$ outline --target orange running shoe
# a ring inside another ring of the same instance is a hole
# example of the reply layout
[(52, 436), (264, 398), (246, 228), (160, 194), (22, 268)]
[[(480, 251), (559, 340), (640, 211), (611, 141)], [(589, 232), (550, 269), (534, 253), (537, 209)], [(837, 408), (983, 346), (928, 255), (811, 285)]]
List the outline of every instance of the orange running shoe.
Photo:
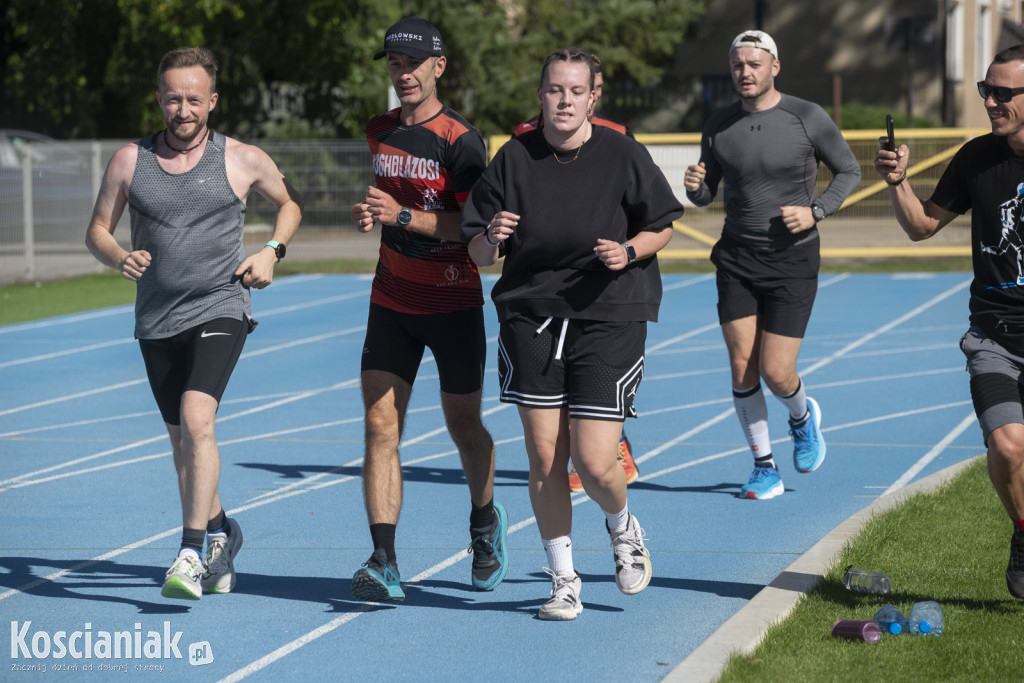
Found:
[[(634, 482), (639, 476), (638, 469), (633, 459), (631, 452), (631, 445), (624, 431), (623, 432), (618, 447), (617, 458), (626, 475), (627, 484)], [(568, 473), (569, 477), (569, 485), (572, 492), (584, 491), (581, 480), (572, 463), (570, 462)]]
[(584, 490), (580, 477), (576, 471), (572, 462), (570, 461), (568, 473), (569, 477), (569, 485), (571, 492), (579, 492)]
[(638, 469), (633, 459), (631, 452), (631, 445), (624, 431), (623, 430), (618, 448), (617, 459), (624, 470), (626, 475), (627, 484), (634, 482), (639, 476)]

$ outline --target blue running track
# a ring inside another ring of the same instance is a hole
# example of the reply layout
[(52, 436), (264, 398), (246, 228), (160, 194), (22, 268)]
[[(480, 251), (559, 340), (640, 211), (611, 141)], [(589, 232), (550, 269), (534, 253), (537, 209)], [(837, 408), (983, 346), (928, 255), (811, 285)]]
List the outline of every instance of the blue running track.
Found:
[[(490, 357), (484, 397), (485, 421), (497, 444), (496, 498), (509, 510), (511, 568), (494, 592), (478, 593), (470, 585), (469, 500), (457, 454), (445, 431), (432, 359), (423, 360), (401, 446), (406, 496), (396, 545), (407, 598), (403, 604), (367, 605), (350, 597), (350, 579), (372, 550), (361, 497), (362, 413), (358, 376), (370, 284), (369, 276), (298, 276), (281, 279), (253, 297), (258, 329), (250, 336), (220, 408), (221, 497), (244, 531), (236, 592), (191, 602), (163, 600), (159, 588), (179, 542), (180, 507), (169, 447), (132, 333), (133, 311), (127, 306), (0, 328), (0, 609), (4, 644), (3, 680), (16, 680), (12, 667), (153, 669), (203, 680), (299, 681), (304, 680), (659, 680), (778, 574), (834, 527), (882, 495), (982, 452), (958, 340), (967, 326), (968, 274), (876, 275), (824, 274), (798, 366), (810, 393), (821, 405), (828, 457), (815, 474), (796, 473), (783, 407), (769, 397), (769, 424), (786, 493), (768, 502), (736, 498), (753, 465), (732, 409), (727, 357), (716, 319), (714, 275), (667, 275), (660, 323), (649, 327), (646, 374), (636, 403), (641, 417), (626, 424), (642, 478), (630, 486), (630, 507), (646, 530), (655, 576), (644, 593), (626, 597), (615, 588), (611, 549), (600, 510), (582, 494), (575, 495), (575, 563), (583, 578), (583, 614), (573, 623), (542, 622), (535, 617), (551, 586), (526, 487), (526, 461), (517, 411), (497, 401), (494, 307), (486, 305)], [(56, 655), (77, 631), (76, 652), (92, 641), (91, 658)], [(135, 639), (150, 649), (136, 653)]]

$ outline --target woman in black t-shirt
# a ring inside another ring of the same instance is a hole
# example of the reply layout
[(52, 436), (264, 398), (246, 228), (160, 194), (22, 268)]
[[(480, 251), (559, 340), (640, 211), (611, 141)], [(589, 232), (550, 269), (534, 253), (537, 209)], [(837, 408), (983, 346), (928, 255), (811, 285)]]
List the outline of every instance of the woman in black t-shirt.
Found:
[(571, 547), (572, 506), (566, 468), (571, 458), (588, 494), (604, 510), (614, 552), (617, 586), (626, 594), (640, 593), (650, 581), (651, 566), (642, 528), (627, 506), (625, 474), (615, 458), (624, 417), (636, 415), (632, 402), (643, 374), (646, 322), (657, 320), (662, 288), (655, 254), (671, 239), (671, 223), (684, 212), (665, 178), (643, 146), (626, 136), (593, 126), (586, 116), (594, 100), (594, 71), (586, 51), (569, 49), (553, 52), (545, 62), (538, 92), (544, 125), (510, 141), (498, 153), (473, 190), (463, 213), (462, 238), (469, 242), (470, 255), (478, 265), (490, 265), (504, 255), (503, 273), (491, 293), (499, 315), (499, 375), (502, 401), (518, 405), (530, 464), (530, 494), (553, 580), (551, 599), (540, 608), (539, 617), (554, 620), (574, 619), (582, 610), (579, 576), (573, 566)]

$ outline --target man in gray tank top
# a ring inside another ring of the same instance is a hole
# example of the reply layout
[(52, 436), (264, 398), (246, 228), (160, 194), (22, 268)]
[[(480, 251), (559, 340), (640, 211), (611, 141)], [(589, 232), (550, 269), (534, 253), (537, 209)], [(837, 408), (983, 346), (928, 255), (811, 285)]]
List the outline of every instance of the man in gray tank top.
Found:
[[(248, 333), (256, 326), (251, 317), (249, 288), (262, 289), (272, 282), (275, 263), (285, 255), (285, 246), (297, 229), (301, 216), (300, 198), (265, 152), (208, 129), (208, 116), (217, 104), (215, 59), (206, 48), (187, 48), (166, 53), (158, 67), (158, 97), (167, 129), (119, 149), (107, 167), (86, 237), (87, 247), (100, 262), (119, 271), (137, 286), (135, 334), (139, 341), (151, 387), (170, 437), (181, 498), (183, 530), (181, 548), (165, 578), (162, 593), (165, 597), (196, 600), (206, 593), (228, 593), (236, 586), (233, 561), (243, 542), (238, 521), (225, 516), (218, 491), (219, 454), (213, 431), (218, 405)], [(246, 258), (242, 241), (247, 197), (254, 189), (278, 207), (273, 237), (264, 248)], [(131, 218), (131, 251), (124, 250), (112, 235), (126, 205)]]
[[(717, 268), (718, 313), (730, 359), (734, 405), (754, 459), (754, 470), (739, 496), (763, 501), (785, 491), (772, 454), (767, 424), (767, 405), (761, 389), (761, 377), (789, 412), (796, 470), (811, 473), (822, 464), (827, 450), (819, 429), (821, 415), (817, 401), (807, 396), (795, 365), (815, 297), (820, 259), (817, 223), (838, 210), (847, 195), (860, 183), (860, 166), (837, 127), (818, 105), (780, 93), (773, 82), (781, 67), (775, 41), (763, 31), (746, 31), (735, 37), (729, 52), (731, 76), (740, 101), (712, 115), (703, 129), (700, 162), (687, 168), (684, 179), (687, 196), (697, 207), (710, 204), (722, 180), (728, 186), (724, 232), (710, 255)], [(814, 197), (819, 159), (833, 172), (834, 178), (820, 197)]]

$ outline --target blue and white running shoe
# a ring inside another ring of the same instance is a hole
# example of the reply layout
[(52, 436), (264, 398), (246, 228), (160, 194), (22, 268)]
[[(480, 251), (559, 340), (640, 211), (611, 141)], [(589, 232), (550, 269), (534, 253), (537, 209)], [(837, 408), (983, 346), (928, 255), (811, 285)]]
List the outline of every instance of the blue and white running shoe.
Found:
[[(819, 405), (814, 399), (807, 397), (808, 416), (800, 423), (790, 420), (790, 431), (794, 444), (794, 464), (797, 470), (802, 473), (812, 472), (819, 468), (826, 456), (826, 446), (820, 431), (821, 415)], [(798, 428), (795, 424), (800, 424)]]
[(757, 466), (753, 471), (748, 481), (740, 490), (740, 497), (750, 499), (765, 500), (775, 497), (784, 493), (784, 487), (779, 474), (776, 468)]

